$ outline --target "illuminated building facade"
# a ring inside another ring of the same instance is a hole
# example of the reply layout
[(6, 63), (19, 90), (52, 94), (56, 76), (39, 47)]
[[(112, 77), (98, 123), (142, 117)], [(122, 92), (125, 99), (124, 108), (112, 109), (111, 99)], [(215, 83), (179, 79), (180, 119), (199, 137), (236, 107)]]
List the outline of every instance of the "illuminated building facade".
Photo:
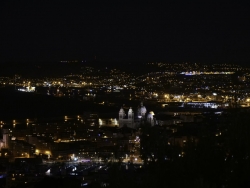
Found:
[(142, 102), (141, 103), (137, 110), (138, 118), (140, 119), (144, 119), (147, 111), (145, 106), (144, 106)]
[(119, 112), (119, 127), (121, 127), (126, 126), (131, 128), (135, 128), (134, 117), (134, 113), (131, 107), (128, 112), (128, 116), (126, 119), (126, 115), (125, 112), (123, 108), (121, 108)]

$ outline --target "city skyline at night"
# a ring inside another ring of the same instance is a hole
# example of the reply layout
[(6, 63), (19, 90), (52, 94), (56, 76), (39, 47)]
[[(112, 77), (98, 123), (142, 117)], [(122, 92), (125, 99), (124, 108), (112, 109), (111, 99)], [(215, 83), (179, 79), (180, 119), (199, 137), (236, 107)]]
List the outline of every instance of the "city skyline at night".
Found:
[(250, 138), (250, 34), (250, 3), (246, 1), (225, 1), (227, 2), (170, 0), (158, 2), (88, 1), (22, 1), (2, 0), (0, 4), (0, 182), (0, 188), (69, 188), (92, 187), (129, 188), (165, 187), (172, 188), (186, 187), (203, 188), (227, 188), (250, 187)]

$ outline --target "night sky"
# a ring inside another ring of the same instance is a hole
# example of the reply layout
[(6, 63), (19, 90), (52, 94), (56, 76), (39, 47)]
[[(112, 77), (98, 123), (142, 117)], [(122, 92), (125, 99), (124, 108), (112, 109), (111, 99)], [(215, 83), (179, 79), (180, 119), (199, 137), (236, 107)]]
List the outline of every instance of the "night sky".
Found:
[(151, 3), (145, 2), (141, 3), (137, 2), (129, 3), (125, 1), (89, 1), (85, 0), (79, 1), (46, 1), (42, 0), (32, 1), (26, 0), (22, 1), (2, 0), (0, 3), (0, 62), (21, 61), (39, 62), (67, 60), (91, 60), (96, 59), (100, 61), (117, 62), (146, 62), (151, 61), (178, 62), (225, 63), (230, 62), (247, 64), (250, 60), (250, 20), (249, 1), (241, 1), (233, 3), (230, 1), (217, 2), (207, 1), (179, 1), (175, 0), (161, 1), (165, 3)]

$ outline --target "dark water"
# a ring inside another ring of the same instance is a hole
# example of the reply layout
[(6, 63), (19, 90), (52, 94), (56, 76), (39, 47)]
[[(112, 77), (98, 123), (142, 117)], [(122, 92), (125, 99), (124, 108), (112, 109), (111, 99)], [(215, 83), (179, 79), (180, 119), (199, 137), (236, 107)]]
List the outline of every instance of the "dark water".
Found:
[(118, 110), (116, 107), (112, 107), (94, 104), (93, 102), (89, 101), (81, 101), (72, 99), (56, 97), (32, 93), (18, 92), (11, 88), (0, 88), (0, 120), (31, 118), (57, 117), (60, 116), (69, 115), (82, 114), (87, 111), (90, 112), (102, 112), (109, 111), (114, 112)]

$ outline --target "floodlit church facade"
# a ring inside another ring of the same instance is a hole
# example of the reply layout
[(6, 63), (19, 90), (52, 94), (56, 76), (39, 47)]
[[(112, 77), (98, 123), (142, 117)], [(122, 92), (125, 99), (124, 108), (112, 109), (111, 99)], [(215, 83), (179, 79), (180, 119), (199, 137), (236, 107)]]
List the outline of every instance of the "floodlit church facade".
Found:
[(137, 107), (137, 112), (136, 116), (135, 116), (133, 111), (131, 107), (129, 108), (127, 116), (125, 110), (122, 108), (120, 109), (119, 114), (119, 127), (123, 127), (126, 126), (130, 128), (138, 128), (141, 123), (145, 121), (149, 122), (153, 127), (155, 125), (153, 116), (154, 114), (155, 113), (151, 112), (146, 117), (147, 110), (145, 106), (144, 106), (142, 102), (138, 108)]
[(123, 108), (121, 108), (119, 112), (119, 127), (121, 127), (126, 126), (132, 128), (136, 128), (135, 125), (134, 117), (134, 113), (131, 107), (128, 112), (128, 116), (126, 118), (126, 114)]

